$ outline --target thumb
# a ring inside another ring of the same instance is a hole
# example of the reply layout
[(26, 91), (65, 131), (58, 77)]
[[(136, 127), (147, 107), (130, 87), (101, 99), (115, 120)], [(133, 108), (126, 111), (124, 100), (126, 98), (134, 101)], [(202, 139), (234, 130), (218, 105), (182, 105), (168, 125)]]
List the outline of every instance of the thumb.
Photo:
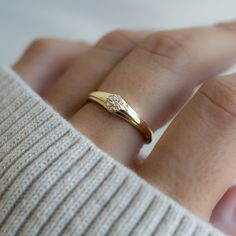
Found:
[(225, 233), (234, 236), (236, 236), (236, 186), (233, 186), (227, 191), (218, 203), (213, 211), (211, 216), (211, 220), (210, 220), (213, 225), (218, 228)]

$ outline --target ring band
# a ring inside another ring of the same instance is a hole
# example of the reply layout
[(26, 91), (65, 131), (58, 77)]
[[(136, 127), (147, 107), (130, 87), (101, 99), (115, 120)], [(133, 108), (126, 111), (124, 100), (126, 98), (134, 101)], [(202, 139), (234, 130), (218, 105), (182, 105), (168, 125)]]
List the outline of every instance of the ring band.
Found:
[(90, 92), (88, 99), (99, 104), (111, 113), (127, 121), (128, 122), (140, 131), (144, 137), (146, 141), (146, 143), (150, 143), (152, 141), (152, 137), (153, 133), (151, 129), (148, 126), (139, 116), (127, 103), (120, 95), (114, 94), (109, 93), (101, 91), (96, 91), (91, 93)]

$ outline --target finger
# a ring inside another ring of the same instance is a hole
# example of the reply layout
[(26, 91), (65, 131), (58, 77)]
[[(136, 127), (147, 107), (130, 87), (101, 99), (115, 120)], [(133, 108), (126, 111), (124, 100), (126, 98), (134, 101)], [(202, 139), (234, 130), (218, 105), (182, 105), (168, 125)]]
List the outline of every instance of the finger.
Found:
[(206, 82), (177, 117), (164, 134), (151, 154), (147, 159), (139, 170), (139, 174), (149, 181), (154, 185), (158, 187), (195, 213), (209, 220), (211, 212), (216, 204), (229, 187), (236, 176), (235, 169), (236, 161), (235, 157), (236, 149), (235, 145), (236, 133), (236, 75), (232, 75), (226, 77), (213, 79)]
[(229, 235), (236, 236), (236, 186), (232, 186), (224, 195), (221, 199), (217, 204), (212, 213), (211, 218), (211, 223), (225, 233)]
[[(120, 94), (138, 113), (150, 126), (154, 130), (160, 127), (177, 111), (190, 95), (194, 86), (213, 75), (225, 69), (235, 61), (236, 53), (236, 45), (235, 41), (236, 33), (216, 26), (215, 27), (197, 28), (175, 31), (154, 33), (148, 37), (139, 45), (112, 71), (99, 88), (99, 90)], [(129, 164), (139, 150), (143, 143), (143, 139), (136, 129), (126, 122), (106, 112), (96, 104), (90, 103), (81, 109), (73, 119), (72, 123), (93, 140), (97, 145), (123, 163)]]
[(84, 105), (90, 92), (97, 89), (104, 78), (123, 57), (141, 40), (150, 32), (146, 31), (138, 31), (140, 32), (118, 30), (110, 33), (105, 36), (82, 57), (80, 57), (58, 81), (53, 87), (45, 96), (45, 99), (58, 111), (66, 118), (70, 117)]
[(13, 67), (16, 72), (21, 75), (24, 80), (35, 90), (40, 93), (41, 93), (52, 84), (57, 77), (63, 73), (72, 62), (76, 58), (84, 53), (88, 50), (89, 44), (84, 42), (76, 42), (58, 39), (38, 39), (32, 43), (27, 49), (22, 56)]

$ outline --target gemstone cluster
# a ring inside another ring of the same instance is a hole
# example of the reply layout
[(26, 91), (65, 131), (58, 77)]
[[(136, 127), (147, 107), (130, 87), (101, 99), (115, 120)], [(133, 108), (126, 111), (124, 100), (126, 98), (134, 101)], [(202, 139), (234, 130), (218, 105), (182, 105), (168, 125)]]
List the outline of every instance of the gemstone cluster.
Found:
[(126, 102), (124, 100), (121, 96), (114, 94), (108, 96), (106, 102), (107, 108), (111, 111), (115, 111), (126, 110), (127, 106)]

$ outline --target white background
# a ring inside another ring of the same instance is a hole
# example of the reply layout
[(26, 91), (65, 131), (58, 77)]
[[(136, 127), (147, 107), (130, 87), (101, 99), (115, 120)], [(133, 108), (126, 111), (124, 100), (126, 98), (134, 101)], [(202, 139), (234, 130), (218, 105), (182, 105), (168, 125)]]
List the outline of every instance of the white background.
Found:
[(89, 0), (27, 0), (0, 0), (0, 63), (11, 64), (16, 60), (26, 45), (35, 38), (42, 37), (59, 37), (75, 39), (85, 39), (92, 42), (96, 40), (103, 34), (115, 28), (133, 28), (138, 29), (146, 28), (159, 29), (176, 28), (197, 25), (212, 24), (224, 20), (232, 20), (236, 19), (236, 0), (175, 0), (147, 0), (143, 1), (133, 0), (99, 0), (95, 1)]
[(16, 58), (24, 47), (34, 38), (50, 36), (57, 37), (66, 37), (74, 39), (84, 38), (93, 41), (106, 32), (115, 28), (147, 28), (160, 29), (181, 27), (202, 24), (210, 24), (224, 20), (229, 20), (236, 19), (236, 0), (230, 0), (159, 0), (99, 0), (95, 1), (89, 0), (0, 0), (0, 63), (12, 63)]

